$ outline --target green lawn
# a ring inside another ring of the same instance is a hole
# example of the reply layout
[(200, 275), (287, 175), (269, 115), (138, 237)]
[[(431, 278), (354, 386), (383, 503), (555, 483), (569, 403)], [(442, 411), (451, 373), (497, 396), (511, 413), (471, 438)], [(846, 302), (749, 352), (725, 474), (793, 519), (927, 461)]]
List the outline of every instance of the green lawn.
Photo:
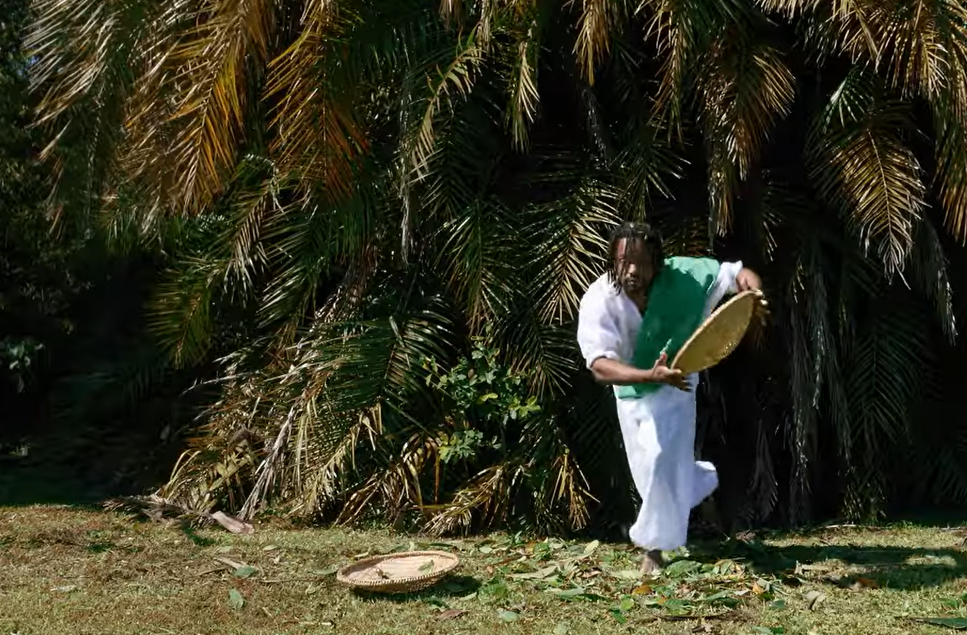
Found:
[[(521, 633), (761, 633), (874, 634), (955, 632), (946, 627), (914, 622), (917, 617), (967, 618), (967, 556), (961, 546), (965, 535), (957, 530), (904, 526), (884, 528), (828, 528), (801, 535), (773, 535), (698, 547), (678, 557), (665, 576), (656, 580), (636, 579), (637, 554), (622, 545), (575, 543), (497, 535), (484, 539), (439, 541), (378, 531), (358, 532), (340, 529), (300, 529), (263, 525), (251, 536), (236, 536), (215, 528), (191, 532), (175, 524), (142, 522), (124, 515), (65, 507), (0, 507), (0, 635), (162, 634), (311, 633), (422, 635), (460, 633), (516, 634)], [(418, 595), (401, 597), (363, 597), (336, 584), (334, 569), (368, 553), (381, 553), (413, 547), (448, 549), (460, 555), (459, 571), (435, 588)]]

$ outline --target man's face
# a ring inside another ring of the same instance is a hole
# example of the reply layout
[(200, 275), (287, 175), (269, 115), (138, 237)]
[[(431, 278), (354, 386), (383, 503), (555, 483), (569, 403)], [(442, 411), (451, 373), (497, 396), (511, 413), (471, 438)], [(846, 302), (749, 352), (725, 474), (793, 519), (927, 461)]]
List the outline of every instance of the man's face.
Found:
[(618, 244), (616, 250), (616, 268), (619, 284), (626, 294), (632, 295), (641, 293), (647, 290), (651, 283), (655, 274), (647, 248), (642, 241), (636, 240), (622, 239)]

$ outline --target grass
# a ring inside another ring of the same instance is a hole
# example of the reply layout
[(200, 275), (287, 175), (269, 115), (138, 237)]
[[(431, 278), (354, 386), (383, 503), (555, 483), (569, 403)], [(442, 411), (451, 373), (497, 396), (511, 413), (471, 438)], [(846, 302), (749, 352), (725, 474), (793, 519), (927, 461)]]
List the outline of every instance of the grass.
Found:
[[(961, 547), (964, 535), (956, 530), (910, 526), (879, 528), (828, 528), (798, 535), (765, 536), (696, 547), (689, 553), (677, 554), (665, 577), (643, 581), (636, 576), (637, 554), (627, 546), (542, 540), (500, 535), (477, 539), (439, 541), (378, 531), (291, 528), (276, 522), (260, 526), (253, 535), (236, 536), (215, 528), (198, 530), (94, 510), (60, 506), (0, 507), (0, 634), (253, 634), (337, 633), (341, 635), (485, 633), (489, 634), (694, 633), (886, 634), (954, 632), (908, 618), (938, 616), (967, 618), (967, 557)], [(367, 597), (337, 585), (334, 570), (364, 554), (425, 547), (452, 550), (462, 558), (458, 572), (430, 591), (404, 597)]]

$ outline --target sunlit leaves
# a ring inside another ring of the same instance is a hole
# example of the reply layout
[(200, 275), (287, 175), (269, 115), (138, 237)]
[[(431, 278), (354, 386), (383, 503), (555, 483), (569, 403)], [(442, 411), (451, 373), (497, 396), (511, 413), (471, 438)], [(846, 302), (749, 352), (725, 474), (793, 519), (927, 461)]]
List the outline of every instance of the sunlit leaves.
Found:
[(441, 249), (438, 260), (448, 275), (448, 281), (457, 296), (462, 302), (471, 325), (476, 329), (487, 320), (493, 320), (507, 311), (511, 299), (522, 279), (514, 266), (516, 248), (522, 246), (513, 239), (519, 229), (510, 213), (495, 202), (481, 201), (471, 205), (460, 215), (445, 224), (441, 229)]
[(889, 274), (902, 270), (913, 243), (913, 230), (924, 206), (925, 190), (918, 161), (905, 142), (905, 137), (918, 133), (904, 105), (885, 101), (878, 97), (876, 85), (859, 72), (853, 71), (832, 96), (813, 133), (810, 147), (811, 175), (822, 198), (850, 219), (864, 248), (874, 247)]
[(700, 118), (704, 127), (709, 159), (709, 195), (711, 211), (718, 231), (723, 234), (730, 228), (733, 212), (732, 208), (739, 184), (747, 178), (777, 121), (787, 115), (794, 96), (794, 78), (776, 50), (754, 39), (754, 34), (739, 26), (728, 30), (726, 35), (711, 47), (703, 60), (704, 69), (699, 78), (701, 107)]
[(573, 52), (577, 58), (582, 72), (590, 84), (595, 84), (595, 67), (601, 63), (610, 50), (613, 40), (620, 35), (627, 22), (628, 8), (626, 0), (582, 0), (578, 22), (578, 33)]
[(537, 114), (539, 98), (537, 82), (538, 55), (540, 44), (540, 29), (536, 17), (517, 35), (516, 51), (510, 50), (515, 54), (511, 60), (511, 68), (507, 114), (510, 125), (512, 138), (516, 148), (526, 150), (528, 143), (528, 131)]
[(348, 195), (352, 189), (353, 162), (366, 148), (367, 140), (360, 123), (355, 116), (353, 99), (358, 88), (337, 73), (335, 60), (329, 61), (336, 53), (334, 42), (349, 28), (340, 15), (335, 2), (319, 0), (307, 6), (298, 39), (270, 63), (266, 97), (277, 105), (272, 118), (272, 125), (278, 133), (273, 145), (283, 169), (293, 170), (304, 183), (314, 185), (322, 184), (332, 192), (333, 198)]
[(608, 228), (617, 223), (619, 216), (615, 207), (617, 193), (605, 184), (593, 179), (584, 179), (570, 196), (557, 200), (552, 204), (534, 209), (531, 214), (528, 233), (538, 239), (535, 243), (538, 266), (535, 271), (535, 287), (540, 289), (539, 314), (543, 322), (559, 324), (573, 320), (582, 294), (606, 268), (607, 243), (603, 238)]

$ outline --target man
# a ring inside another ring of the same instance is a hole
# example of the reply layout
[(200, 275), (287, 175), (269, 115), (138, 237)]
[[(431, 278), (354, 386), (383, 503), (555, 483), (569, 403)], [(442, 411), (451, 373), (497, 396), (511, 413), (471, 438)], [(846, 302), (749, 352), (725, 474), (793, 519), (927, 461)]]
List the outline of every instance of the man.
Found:
[(611, 270), (593, 283), (581, 300), (577, 338), (584, 358), (598, 383), (614, 386), (619, 421), (628, 462), (642, 505), (636, 521), (628, 533), (633, 543), (646, 551), (641, 570), (649, 574), (659, 572), (663, 564), (661, 551), (671, 551), (685, 545), (689, 512), (715, 490), (719, 482), (713, 464), (694, 460), (696, 402), (692, 388), (697, 385), (698, 375), (687, 377), (667, 364), (725, 295), (762, 287), (759, 277), (740, 263), (722, 263), (706, 258), (664, 258), (659, 233), (647, 224), (626, 223), (617, 228), (611, 239)]

